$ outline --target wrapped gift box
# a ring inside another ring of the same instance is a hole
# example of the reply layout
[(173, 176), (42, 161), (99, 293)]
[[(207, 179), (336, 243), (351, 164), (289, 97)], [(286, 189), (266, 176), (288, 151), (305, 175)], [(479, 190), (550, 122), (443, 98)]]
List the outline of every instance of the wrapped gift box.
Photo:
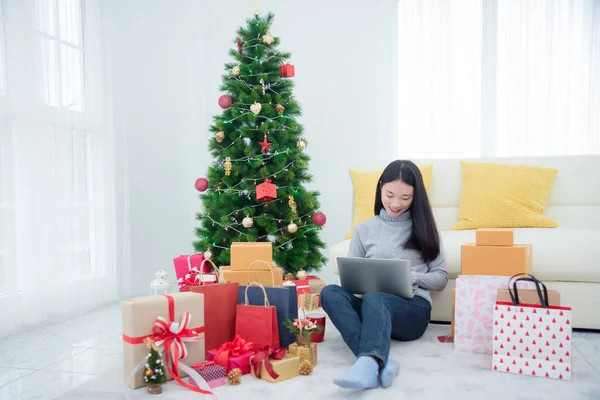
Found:
[(317, 354), (317, 350), (318, 346), (315, 342), (307, 346), (300, 346), (296, 343), (294, 343), (289, 346), (288, 350), (289, 354), (293, 355), (297, 355), (300, 357), (300, 361), (307, 360), (311, 362), (313, 366), (317, 366), (318, 359)]
[(319, 294), (326, 285), (324, 281), (319, 278), (315, 276), (308, 276), (307, 278), (309, 286), (309, 290), (311, 294)]
[[(202, 294), (186, 292), (167, 295), (128, 299), (122, 302), (123, 353), (124, 361), (124, 376), (126, 380), (147, 356), (149, 350), (143, 342), (144, 338), (151, 337), (155, 341), (153, 329), (157, 323), (157, 318), (161, 316), (164, 320), (182, 323), (183, 312), (188, 312), (189, 322), (186, 329), (181, 333), (181, 337), (195, 338), (196, 341), (184, 341), (187, 351), (187, 356), (179, 361), (179, 365), (184, 364), (188, 366), (195, 363), (205, 362), (204, 321), (204, 298)], [(145, 386), (143, 378), (143, 368), (140, 368), (131, 378), (128, 383), (129, 387), (133, 389)], [(185, 371), (179, 370), (179, 378), (186, 376)], [(170, 381), (172, 377), (167, 368), (167, 377)], [(165, 360), (165, 364), (170, 364), (169, 360)]]
[(232, 267), (220, 267), (220, 272), (223, 279), (226, 282), (238, 283), (244, 286), (251, 282), (258, 282), (267, 287), (282, 287), (283, 277), (281, 268), (274, 267), (270, 270), (242, 271), (235, 271), (230, 268)]
[(506, 228), (480, 228), (476, 230), (476, 246), (512, 246), (514, 243), (514, 229)]
[[(286, 354), (283, 358), (278, 360), (266, 358), (257, 363), (255, 362), (252, 366), (252, 374), (259, 378), (272, 383), (276, 383), (299, 376), (298, 368), (300, 364), (300, 357), (296, 355)], [(270, 363), (273, 372), (276, 377), (272, 376), (269, 372), (266, 363)], [(251, 360), (251, 365), (253, 361), (260, 353), (257, 353), (257, 355), (253, 356)]]
[[(226, 369), (212, 361), (208, 361), (203, 363), (197, 364), (193, 364), (191, 367), (205, 380), (209, 387), (213, 388), (224, 385), (226, 381)], [(197, 387), (199, 386), (194, 380), (194, 379), (190, 377), (189, 383)]]
[(456, 288), (452, 289), (452, 298), (451, 325), (451, 332), (450, 334), (453, 338), (454, 336), (455, 316), (456, 294)]
[[(225, 367), (227, 373), (229, 373), (232, 369), (236, 368), (240, 369), (242, 374), (249, 374), (251, 369), (250, 362), (251, 357), (255, 355), (255, 351), (248, 351), (244, 353), (237, 355), (229, 355)], [(215, 361), (215, 358), (218, 352), (218, 349), (215, 349), (208, 351), (208, 361)]]
[[(247, 271), (252, 265), (252, 269), (261, 270), (268, 270), (272, 261), (272, 242), (235, 242), (231, 244), (230, 251), (230, 257), (231, 269), (234, 271)], [(264, 261), (264, 263), (254, 263), (258, 260)]]
[(320, 294), (305, 294), (298, 295), (298, 307), (303, 308), (307, 311), (312, 311), (317, 310), (320, 306)]
[(466, 244), (461, 247), (461, 275), (478, 275), (511, 276), (521, 273), (532, 273), (532, 245), (494, 246), (479, 246), (472, 244)]
[[(498, 289), (508, 287), (510, 276), (490, 276), (486, 275), (476, 276), (459, 275), (456, 280), (455, 308), (454, 341), (456, 350), (480, 353), (492, 353), (493, 312), (496, 302)], [(519, 289), (533, 288), (534, 283), (521, 281), (516, 283)]]
[(177, 257), (173, 259), (177, 281), (186, 279), (186, 274), (189, 274), (193, 270), (200, 272), (207, 273), (211, 273), (211, 266), (208, 262), (203, 264), (204, 258), (203, 254), (194, 254), (190, 255), (182, 255)]

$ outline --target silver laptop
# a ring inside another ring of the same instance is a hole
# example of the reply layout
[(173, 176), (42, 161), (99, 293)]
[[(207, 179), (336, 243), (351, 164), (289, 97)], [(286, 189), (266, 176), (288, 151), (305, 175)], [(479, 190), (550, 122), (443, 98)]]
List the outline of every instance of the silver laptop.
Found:
[(389, 293), (406, 298), (413, 298), (411, 264), (409, 260), (366, 258), (342, 257), (337, 257), (337, 263), (341, 286), (353, 294), (364, 294), (368, 292), (382, 292)]

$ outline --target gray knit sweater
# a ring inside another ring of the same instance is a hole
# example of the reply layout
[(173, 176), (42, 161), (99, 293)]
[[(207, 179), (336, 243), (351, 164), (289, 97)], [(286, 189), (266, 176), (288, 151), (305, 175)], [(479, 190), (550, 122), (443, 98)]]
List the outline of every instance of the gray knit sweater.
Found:
[(425, 263), (420, 252), (412, 249), (405, 249), (404, 246), (410, 236), (412, 228), (412, 217), (409, 210), (397, 217), (390, 216), (383, 208), (380, 214), (358, 224), (352, 237), (348, 254), (349, 257), (357, 257), (410, 260), (412, 269), (414, 294), (426, 298), (431, 304), (430, 290), (440, 291), (444, 289), (448, 281), (446, 264), (440, 235), (440, 254), (435, 260)]

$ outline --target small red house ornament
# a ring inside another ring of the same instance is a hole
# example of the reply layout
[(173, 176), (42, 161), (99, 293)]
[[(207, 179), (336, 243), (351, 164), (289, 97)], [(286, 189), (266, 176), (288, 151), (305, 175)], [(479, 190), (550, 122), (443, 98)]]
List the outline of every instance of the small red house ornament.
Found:
[(267, 201), (272, 200), (277, 198), (277, 194), (276, 185), (272, 183), (270, 179), (266, 179), (265, 182), (256, 186), (256, 196), (257, 200)]
[(287, 63), (284, 64), (282, 59), (280, 59), (281, 66), (280, 64), (279, 69), (283, 78), (287, 78), (295, 76), (295, 69), (294, 65)]

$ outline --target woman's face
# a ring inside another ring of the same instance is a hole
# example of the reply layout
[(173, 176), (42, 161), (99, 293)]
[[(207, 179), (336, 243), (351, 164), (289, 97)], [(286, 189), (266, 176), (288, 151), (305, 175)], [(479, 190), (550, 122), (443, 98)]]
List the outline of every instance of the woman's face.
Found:
[(383, 205), (387, 213), (391, 216), (399, 216), (409, 209), (413, 200), (414, 187), (411, 186), (398, 179), (383, 185), (381, 191), (381, 197)]

